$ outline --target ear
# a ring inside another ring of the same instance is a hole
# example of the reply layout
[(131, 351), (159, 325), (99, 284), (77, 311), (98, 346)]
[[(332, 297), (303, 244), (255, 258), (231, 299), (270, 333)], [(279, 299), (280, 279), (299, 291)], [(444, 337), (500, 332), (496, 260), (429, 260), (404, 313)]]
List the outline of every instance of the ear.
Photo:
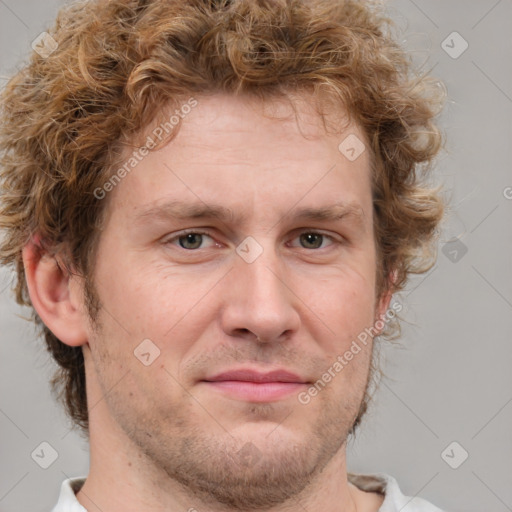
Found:
[[(397, 274), (396, 269), (390, 273), (388, 280), (388, 285), (386, 289), (379, 298), (376, 309), (375, 325), (379, 319), (383, 319), (387, 316), (385, 314), (388, 309), (393, 295), (394, 283), (396, 282)], [(378, 334), (382, 333), (383, 327), (382, 329), (378, 329)]]
[(80, 346), (88, 342), (85, 326), (86, 326), (82, 298), (81, 287), (77, 277), (68, 273), (63, 265), (59, 265), (57, 259), (46, 252), (41, 246), (38, 237), (35, 237), (23, 247), (22, 255), (26, 279), (31, 302), (36, 311), (43, 322), (60, 341), (71, 346)]

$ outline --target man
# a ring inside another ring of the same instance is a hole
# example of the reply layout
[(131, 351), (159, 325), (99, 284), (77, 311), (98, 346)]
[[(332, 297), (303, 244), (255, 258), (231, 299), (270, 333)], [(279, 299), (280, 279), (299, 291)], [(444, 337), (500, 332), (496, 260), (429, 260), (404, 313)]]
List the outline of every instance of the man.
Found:
[(64, 481), (55, 511), (284, 511), (440, 511), (423, 499), (406, 497), (389, 474), (355, 475), (346, 470), (346, 444), (366, 411), (375, 370), (372, 359), (376, 335), (393, 333), (400, 304), (391, 303), (393, 293), (404, 287), (411, 272), (421, 273), (431, 267), (434, 237), (443, 209), (439, 196), (420, 181), (419, 165), (426, 168), (440, 148), (440, 134), (433, 122), (437, 108), (426, 79), (411, 78), (406, 57), (385, 31), (385, 18), (376, 6), (359, 2), (310, 0), (164, 1), (99, 0), (72, 4), (62, 11), (41, 52), (9, 82), (4, 92), (1, 141), (3, 198), (0, 221), (5, 232), (0, 255), (4, 264), (14, 264), (18, 273), (17, 300), (32, 307), (49, 349), (62, 370), (53, 381), (75, 423), (90, 439), (90, 475)]

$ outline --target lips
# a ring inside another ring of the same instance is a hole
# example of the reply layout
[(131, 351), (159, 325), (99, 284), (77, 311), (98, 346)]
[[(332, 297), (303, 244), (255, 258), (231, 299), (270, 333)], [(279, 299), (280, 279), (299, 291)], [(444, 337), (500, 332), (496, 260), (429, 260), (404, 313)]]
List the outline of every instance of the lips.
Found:
[(264, 373), (246, 369), (241, 369), (224, 372), (204, 380), (209, 382), (232, 381), (240, 381), (258, 383), (283, 382), (284, 383), (307, 383), (307, 380), (303, 379), (297, 375), (287, 370), (276, 370)]
[(280, 369), (269, 372), (260, 372), (248, 369), (237, 369), (218, 374), (203, 380), (203, 381), (212, 391), (221, 393), (231, 399), (247, 402), (274, 402), (283, 399), (288, 398), (292, 395), (301, 391), (305, 386), (309, 385), (307, 381), (296, 374), (287, 370)]

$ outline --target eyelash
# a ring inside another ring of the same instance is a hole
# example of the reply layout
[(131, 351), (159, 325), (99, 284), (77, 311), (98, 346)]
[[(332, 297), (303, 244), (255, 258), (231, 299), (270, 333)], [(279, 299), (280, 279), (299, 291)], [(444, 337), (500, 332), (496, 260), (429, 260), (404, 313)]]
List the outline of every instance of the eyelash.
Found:
[[(196, 234), (204, 235), (208, 236), (213, 239), (213, 236), (209, 232), (198, 229), (189, 229), (178, 233), (171, 238), (166, 239), (164, 243), (166, 244), (172, 244), (172, 242), (177, 241), (181, 238), (191, 233)], [(337, 239), (332, 235), (328, 235), (320, 231), (312, 230), (304, 230), (300, 232), (294, 237), (296, 238), (304, 234), (313, 234), (320, 235), (325, 238), (329, 239), (332, 243), (342, 244), (343, 242)], [(201, 249), (187, 249), (177, 246), (184, 251), (192, 252), (196, 252)], [(308, 250), (312, 250), (319, 251), (326, 248), (309, 249), (301, 247), (301, 249)]]

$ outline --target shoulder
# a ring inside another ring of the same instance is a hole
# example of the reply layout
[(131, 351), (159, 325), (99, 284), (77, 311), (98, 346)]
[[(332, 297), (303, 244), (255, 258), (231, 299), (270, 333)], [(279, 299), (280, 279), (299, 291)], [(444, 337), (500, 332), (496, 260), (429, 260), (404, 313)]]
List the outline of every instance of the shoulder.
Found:
[(364, 474), (348, 473), (348, 481), (357, 487), (361, 490), (368, 492), (380, 493), (384, 495), (384, 499), (378, 511), (379, 512), (446, 512), (422, 498), (406, 496), (402, 492), (395, 478), (389, 475), (384, 473)]
[(59, 498), (57, 503), (51, 512), (88, 512), (79, 502), (75, 496), (85, 482), (86, 477), (77, 477), (75, 478), (70, 478), (63, 481), (60, 490)]

